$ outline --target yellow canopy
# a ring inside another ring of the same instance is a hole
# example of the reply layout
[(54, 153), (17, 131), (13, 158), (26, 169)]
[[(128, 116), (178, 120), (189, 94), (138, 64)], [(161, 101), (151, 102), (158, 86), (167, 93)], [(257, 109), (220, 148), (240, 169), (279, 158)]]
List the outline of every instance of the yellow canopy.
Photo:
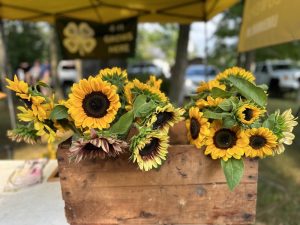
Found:
[(0, 18), (5, 19), (12, 19), (30, 21), (44, 21), (53, 23), (55, 16), (62, 16), (71, 17), (77, 19), (88, 20), (103, 23), (107, 23), (131, 17), (138, 16), (139, 18), (139, 22), (159, 22), (164, 23), (168, 22), (189, 23), (196, 21), (205, 21), (210, 19), (217, 14), (239, 1), (237, 0), (0, 0)]
[(300, 20), (298, 16), (300, 7), (300, 0), (288, 0), (290, 1), (276, 0), (272, 1), (268, 0), (247, 0), (244, 11), (242, 27), (240, 35), (239, 48), (240, 52), (246, 51), (258, 48), (300, 39), (300, 31), (299, 26)]

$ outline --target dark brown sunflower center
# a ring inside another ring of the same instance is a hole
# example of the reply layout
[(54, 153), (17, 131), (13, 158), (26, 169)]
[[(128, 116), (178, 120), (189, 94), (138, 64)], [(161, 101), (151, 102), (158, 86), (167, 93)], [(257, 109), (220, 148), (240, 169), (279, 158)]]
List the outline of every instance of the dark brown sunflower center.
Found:
[(192, 139), (197, 139), (200, 131), (200, 125), (197, 119), (193, 118), (191, 118), (190, 129), (190, 131)]
[(236, 144), (237, 136), (236, 138), (236, 133), (229, 129), (219, 129), (215, 134), (213, 138), (214, 144), (217, 148), (222, 149), (227, 149), (232, 147)]
[(250, 121), (253, 117), (253, 110), (249, 108), (247, 108), (243, 111), (244, 117), (245, 115), (245, 120), (248, 121)]
[(101, 151), (100, 150), (102, 151), (102, 149), (98, 147), (97, 147), (94, 145), (90, 143), (87, 143), (83, 148), (83, 149), (85, 152), (86, 153), (97, 151)]
[(149, 142), (151, 143), (146, 144), (144, 148), (140, 150), (140, 154), (142, 157), (143, 158), (150, 158), (155, 155), (158, 151), (159, 145), (159, 139), (157, 138), (151, 138), (153, 139)]
[(95, 118), (100, 118), (106, 115), (108, 109), (110, 105), (110, 103), (107, 97), (107, 96), (100, 92), (93, 92), (87, 95), (86, 95), (83, 101), (82, 106), (87, 116)]
[(254, 149), (259, 149), (265, 146), (267, 142), (266, 138), (262, 136), (256, 135), (252, 136), (250, 138), (250, 146)]
[(173, 115), (173, 113), (171, 112), (161, 112), (157, 114), (157, 119), (153, 125), (153, 129), (157, 129), (163, 127), (166, 123), (172, 119)]

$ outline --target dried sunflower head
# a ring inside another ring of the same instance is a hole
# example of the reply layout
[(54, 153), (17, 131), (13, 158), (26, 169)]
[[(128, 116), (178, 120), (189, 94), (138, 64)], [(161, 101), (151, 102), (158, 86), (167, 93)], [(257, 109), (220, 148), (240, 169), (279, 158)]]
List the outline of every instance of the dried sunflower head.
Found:
[(103, 159), (107, 157), (115, 157), (125, 152), (128, 147), (128, 144), (124, 141), (115, 138), (102, 136), (97, 135), (94, 130), (92, 130), (91, 135), (92, 136), (88, 139), (81, 138), (76, 141), (72, 142), (72, 146), (69, 150), (69, 154), (70, 158), (75, 160), (75, 162), (80, 162), (81, 160), (90, 159), (100, 158)]

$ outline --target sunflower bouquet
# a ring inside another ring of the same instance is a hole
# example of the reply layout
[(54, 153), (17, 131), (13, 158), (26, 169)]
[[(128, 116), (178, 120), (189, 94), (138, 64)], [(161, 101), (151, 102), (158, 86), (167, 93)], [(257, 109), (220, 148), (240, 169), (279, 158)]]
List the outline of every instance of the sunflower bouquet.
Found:
[(186, 106), (186, 124), (189, 142), (202, 150), (204, 154), (210, 157), (214, 160), (220, 160), (229, 188), (232, 190), (238, 185), (243, 174), (244, 167), (243, 158), (263, 158), (283, 153), (285, 149), (284, 145), (290, 145), (295, 137), (292, 132), (297, 123), (296, 118), (292, 114), (290, 109), (283, 112), (277, 111), (271, 114), (266, 111), (267, 99), (267, 85), (255, 85), (255, 77), (249, 72), (241, 68), (234, 67), (226, 70), (218, 74), (215, 79), (208, 82), (202, 82), (197, 89), (197, 93)]
[(136, 163), (140, 169), (146, 171), (160, 167), (167, 157), (169, 141), (168, 130), (176, 123), (184, 119), (183, 115), (185, 111), (180, 108), (175, 108), (169, 101), (165, 94), (160, 91), (161, 80), (157, 80), (155, 76), (150, 76), (149, 80), (144, 83), (136, 79), (129, 81), (125, 70), (117, 68), (99, 70), (99, 74), (81, 80), (72, 86), (68, 99), (57, 101), (52, 97), (44, 96), (39, 90), (39, 86), (46, 86), (40, 82), (32, 87), (15, 77), (14, 80), (7, 80), (9, 89), (13, 90), (25, 105), (18, 107), (20, 111), (17, 118), (24, 123), (13, 130), (8, 132), (8, 136), (14, 140), (19, 141), (23, 140), (29, 143), (34, 143), (42, 138), (46, 138), (48, 142), (52, 142), (59, 137), (59, 134), (69, 130), (73, 131), (72, 142), (69, 152), (70, 160), (77, 162), (86, 159), (116, 157), (124, 153), (129, 153), (131, 162)]

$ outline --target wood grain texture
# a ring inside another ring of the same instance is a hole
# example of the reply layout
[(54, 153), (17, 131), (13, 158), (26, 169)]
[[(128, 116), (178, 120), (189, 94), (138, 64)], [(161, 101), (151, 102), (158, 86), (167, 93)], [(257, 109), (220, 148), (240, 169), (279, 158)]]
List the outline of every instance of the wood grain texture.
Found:
[(78, 164), (69, 163), (67, 153), (70, 142), (66, 141), (59, 146), (58, 153), (59, 170), (63, 197), (65, 201), (65, 211), (69, 223), (74, 225), (137, 224), (179, 224), (183, 225), (194, 224), (254, 224), (255, 216), (257, 185), (257, 169), (258, 164), (256, 160), (245, 160), (245, 173), (240, 185), (233, 192), (229, 191), (223, 174), (220, 167), (220, 163), (204, 156), (203, 152), (189, 145), (174, 145), (169, 148), (168, 161), (157, 171), (143, 172), (138, 170), (137, 166), (128, 161), (128, 154), (116, 159), (83, 161)]

